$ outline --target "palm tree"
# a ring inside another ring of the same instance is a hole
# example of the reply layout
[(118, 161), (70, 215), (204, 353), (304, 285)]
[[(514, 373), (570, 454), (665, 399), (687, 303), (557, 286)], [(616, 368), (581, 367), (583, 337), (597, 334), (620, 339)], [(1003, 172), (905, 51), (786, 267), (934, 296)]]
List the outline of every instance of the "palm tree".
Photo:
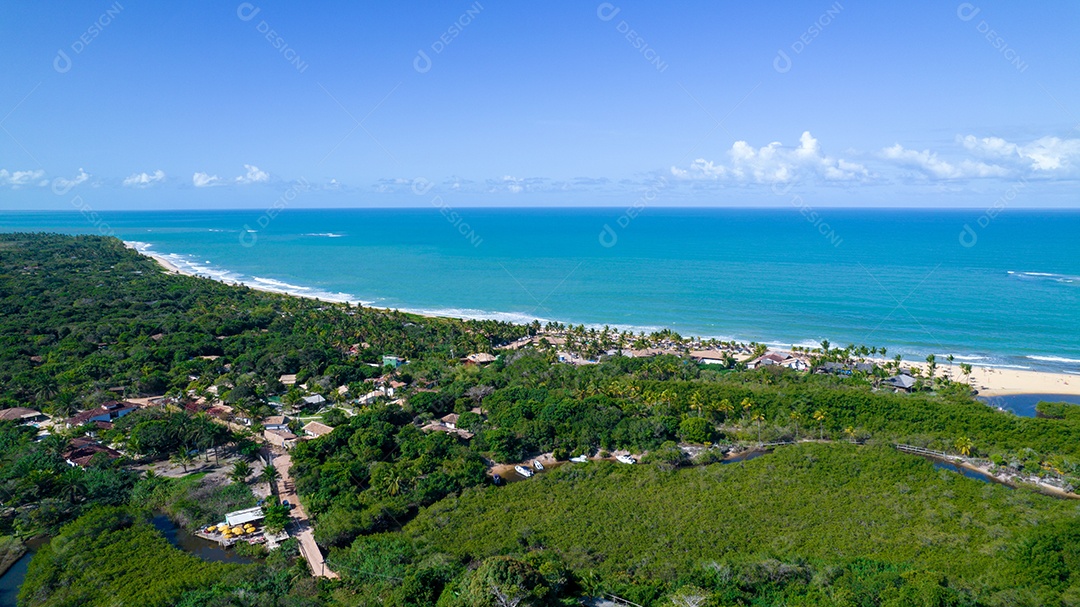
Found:
[(750, 410), (755, 406), (752, 400), (748, 398), (744, 398), (741, 402), (741, 405), (743, 409), (744, 416), (748, 414)]
[(794, 423), (795, 427), (795, 440), (798, 441), (799, 439), (799, 424), (803, 418), (802, 412), (797, 411), (792, 411), (789, 416)]
[(280, 474), (273, 464), (267, 464), (263, 469), (259, 477), (260, 480), (267, 483), (272, 494), (275, 489), (276, 482), (280, 478)]
[(237, 483), (244, 483), (251, 474), (251, 467), (246, 460), (240, 460), (234, 463), (233, 468), (229, 475), (232, 480)]
[(967, 363), (960, 363), (961, 372), (967, 377), (967, 381), (970, 385), (971, 380), (972, 366)]
[(928, 376), (931, 381), (933, 380), (936, 370), (937, 365), (935, 355), (931, 354), (925, 358), (928, 364), (927, 368)]
[(727, 399), (722, 399), (718, 405), (717, 410), (723, 414), (726, 422), (734, 412), (734, 408), (731, 402)]
[(170, 457), (170, 461), (175, 465), (181, 465), (186, 475), (189, 466), (194, 462), (193, 458), (187, 450), (182, 450)]
[(763, 414), (759, 412), (755, 412), (751, 417), (751, 421), (756, 422), (758, 431), (758, 441), (760, 445), (762, 443), (761, 436), (761, 424), (765, 419)]
[(847, 435), (850, 442), (855, 443), (855, 429), (851, 426), (847, 426), (844, 430), (845, 435)]
[(971, 455), (974, 445), (973, 441), (967, 437), (961, 437), (956, 440), (955, 446), (962, 455), (966, 457)]
[(819, 439), (823, 441), (823, 423), (826, 418), (826, 415), (824, 411), (819, 409), (815, 411), (812, 415), (813, 419), (819, 422)]

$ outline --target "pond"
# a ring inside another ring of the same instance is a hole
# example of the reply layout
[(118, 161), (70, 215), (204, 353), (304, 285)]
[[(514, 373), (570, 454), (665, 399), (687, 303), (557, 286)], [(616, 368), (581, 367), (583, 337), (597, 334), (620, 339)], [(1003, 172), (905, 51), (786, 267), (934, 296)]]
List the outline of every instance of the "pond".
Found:
[(152, 517), (151, 522), (166, 538), (173, 546), (198, 557), (205, 561), (239, 564), (248, 564), (257, 562), (255, 559), (238, 555), (235, 550), (223, 548), (217, 543), (198, 537), (175, 524), (167, 515), (159, 513)]
[(1080, 405), (1080, 396), (1061, 394), (1018, 394), (1014, 395), (1008, 395), (979, 397), (979, 399), (991, 406), (998, 407), (1010, 411), (1019, 416), (1032, 417), (1036, 416), (1035, 406), (1040, 402), (1065, 402)]
[(0, 577), (0, 607), (16, 607), (16, 599), (18, 591), (25, 578), (31, 559), (38, 549), (50, 540), (46, 537), (38, 537), (26, 542), (27, 552)]

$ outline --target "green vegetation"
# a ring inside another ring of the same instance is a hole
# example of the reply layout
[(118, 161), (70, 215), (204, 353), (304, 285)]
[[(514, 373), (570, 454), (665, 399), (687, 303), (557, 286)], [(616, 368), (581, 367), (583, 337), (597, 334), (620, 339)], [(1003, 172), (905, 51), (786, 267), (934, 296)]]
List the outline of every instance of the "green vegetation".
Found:
[[(1043, 403), (1038, 420), (1000, 413), (970, 398), (968, 387), (930, 373), (915, 395), (876, 391), (885, 368), (843, 376), (798, 373), (773, 366), (747, 372), (733, 357), (726, 365), (699, 365), (684, 356), (612, 357), (587, 367), (559, 364), (548, 347), (506, 351), (492, 364), (464, 366), (456, 357), (539, 332), (539, 322), (528, 326), (431, 318), (281, 296), (168, 274), (111, 238), (0, 234), (0, 407), (31, 406), (62, 417), (122, 395), (218, 396), (239, 414), (258, 420), (268, 415), (270, 398), (299, 407), (305, 391), (326, 395), (343, 407), (313, 413), (336, 430), (294, 447), (290, 474), (339, 581), (311, 579), (293, 541), (268, 554), (263, 568), (205, 563), (168, 545), (146, 520), (147, 509), (160, 509), (189, 529), (220, 521), (226, 511), (255, 505), (248, 483), (275, 483), (280, 472), (268, 466), (256, 477), (250, 463), (260, 447), (249, 433), (234, 431), (194, 407), (151, 408), (117, 419), (111, 429), (86, 426), (34, 442), (35, 429), (0, 421), (0, 534), (60, 533), (34, 558), (20, 605), (394, 605), (440, 607), (577, 604), (577, 597), (611, 593), (644, 605), (1080, 605), (1080, 513), (1075, 502), (973, 481), (888, 447), (897, 441), (989, 459), (996, 466), (1080, 486), (1080, 407)], [(490, 463), (516, 463), (546, 452), (560, 460), (619, 451), (638, 455), (642, 465), (570, 462), (522, 483), (495, 488), (487, 475)], [(116, 461), (96, 457), (86, 468), (70, 467), (62, 458), (71, 437), (92, 432), (127, 455)], [(218, 473), (173, 479), (138, 473), (131, 462), (169, 459), (185, 471), (234, 452), (245, 456)], [(567, 348), (593, 356), (630, 340), (619, 334), (573, 326), (564, 331)], [(716, 464), (729, 447), (811, 439), (740, 464)], [(823, 345), (816, 358), (844, 364), (885, 349)], [(420, 429), (452, 412), (471, 437)], [(375, 378), (399, 382), (397, 394), (359, 403), (351, 398), (373, 391)], [(639, 347), (682, 338), (668, 331), (631, 340)], [(266, 524), (284, 525), (284, 508), (271, 498)], [(385, 353), (409, 358), (401, 368), (381, 367)], [(298, 384), (287, 389), (277, 378), (295, 372)]]
[(0, 536), (0, 576), (20, 558), (25, 554), (26, 548), (19, 539), (12, 536)]
[(256, 500), (250, 489), (245, 484), (225, 483), (221, 479), (213, 480), (200, 474), (174, 479), (151, 475), (139, 481), (132, 493), (131, 503), (140, 507), (164, 511), (170, 518), (189, 530), (193, 530), (223, 521), (225, 513), (255, 506)]
[(174, 605), (185, 591), (209, 586), (241, 574), (238, 566), (206, 562), (173, 548), (145, 518), (125, 508), (99, 508), (68, 525), (48, 545), (41, 548), (32, 561), (19, 597), (20, 605), (40, 607), (67, 605), (139, 605), (149, 607)]

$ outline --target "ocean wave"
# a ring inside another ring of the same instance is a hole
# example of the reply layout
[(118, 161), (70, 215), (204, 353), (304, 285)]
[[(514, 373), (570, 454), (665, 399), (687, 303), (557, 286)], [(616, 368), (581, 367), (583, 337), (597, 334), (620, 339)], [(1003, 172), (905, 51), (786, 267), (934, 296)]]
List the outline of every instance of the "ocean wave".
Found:
[(344, 235), (331, 232), (326, 233), (306, 233), (301, 236), (311, 236), (333, 238), (339, 238), (344, 237)]
[[(953, 360), (967, 362), (969, 361), (974, 362), (992, 360), (988, 357), (979, 355), (963, 355), (953, 354)], [(946, 360), (949, 354), (936, 354), (935, 357), (941, 360)]]
[(1080, 364), (1080, 359), (1076, 359), (1054, 356), (1047, 356), (1029, 355), (1024, 358), (1044, 362), (1050, 362), (1072, 364)]
[(363, 305), (368, 305), (372, 302), (361, 301), (354, 295), (342, 292), (333, 292), (287, 283), (276, 279), (253, 276), (250, 280), (241, 280), (242, 283), (252, 288), (272, 292), (341, 303), (357, 303)]
[(1046, 280), (1066, 284), (1080, 284), (1080, 276), (1067, 275), (1063, 274), (1038, 272), (1025, 272), (1007, 271), (1009, 275), (1019, 278)]

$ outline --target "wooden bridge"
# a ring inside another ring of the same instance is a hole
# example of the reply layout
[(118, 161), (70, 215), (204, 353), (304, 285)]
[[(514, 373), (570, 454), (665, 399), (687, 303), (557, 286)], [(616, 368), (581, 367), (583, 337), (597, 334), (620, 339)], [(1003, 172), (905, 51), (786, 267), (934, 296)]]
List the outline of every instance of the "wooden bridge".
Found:
[(903, 444), (894, 444), (893, 447), (900, 451), (905, 452), (944, 459), (957, 459), (957, 456), (949, 454), (945, 452), (933, 450), (921, 447)]

